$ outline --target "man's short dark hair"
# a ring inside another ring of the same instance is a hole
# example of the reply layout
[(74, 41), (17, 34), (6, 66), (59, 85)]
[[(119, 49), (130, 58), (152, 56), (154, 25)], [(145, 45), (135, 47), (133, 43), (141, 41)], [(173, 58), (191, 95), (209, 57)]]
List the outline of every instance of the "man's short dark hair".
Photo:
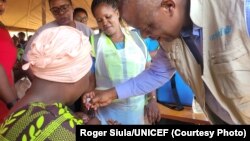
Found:
[(81, 12), (85, 13), (88, 18), (88, 14), (87, 11), (83, 8), (77, 7), (79, 8), (75, 8), (73, 14), (74, 18), (77, 13), (81, 13)]
[(25, 37), (25, 33), (23, 32), (19, 32), (18, 35), (19, 36)]

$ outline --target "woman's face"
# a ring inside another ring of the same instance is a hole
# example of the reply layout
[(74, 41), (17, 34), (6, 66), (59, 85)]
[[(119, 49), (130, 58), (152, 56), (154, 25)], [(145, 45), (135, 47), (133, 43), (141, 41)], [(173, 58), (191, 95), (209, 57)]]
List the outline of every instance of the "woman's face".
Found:
[(56, 22), (60, 25), (71, 25), (73, 21), (73, 8), (69, 1), (70, 0), (51, 0), (49, 6), (50, 4), (50, 10), (53, 15), (55, 18)]
[(0, 0), (0, 15), (4, 15), (3, 14), (5, 10), (6, 4), (6, 0)]
[(79, 12), (74, 16), (74, 20), (84, 23), (86, 25), (87, 25), (88, 17), (84, 12)]
[(97, 22), (98, 26), (106, 35), (110, 36), (115, 35), (116, 31), (117, 33), (120, 28), (119, 15), (119, 14), (118, 10), (113, 8), (109, 5), (105, 3), (102, 3), (96, 7), (94, 11), (94, 15)]

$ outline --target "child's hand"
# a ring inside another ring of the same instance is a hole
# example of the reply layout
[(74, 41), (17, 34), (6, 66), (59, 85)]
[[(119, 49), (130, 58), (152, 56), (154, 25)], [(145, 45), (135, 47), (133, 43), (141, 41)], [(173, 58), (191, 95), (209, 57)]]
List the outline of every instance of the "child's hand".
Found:
[(76, 116), (84, 121), (84, 124), (88, 123), (90, 119), (89, 119), (88, 115), (83, 113), (84, 112), (76, 112), (75, 114)]
[(110, 119), (107, 121), (108, 125), (121, 125), (118, 121)]

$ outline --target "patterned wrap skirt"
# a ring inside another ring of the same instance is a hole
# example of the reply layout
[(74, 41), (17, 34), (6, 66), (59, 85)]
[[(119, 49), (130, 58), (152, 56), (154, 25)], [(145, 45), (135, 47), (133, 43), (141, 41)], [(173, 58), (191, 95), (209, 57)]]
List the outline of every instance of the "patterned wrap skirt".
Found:
[(75, 141), (75, 131), (76, 125), (82, 125), (83, 121), (75, 117), (73, 113), (68, 109), (68, 107), (60, 103), (56, 103), (51, 105), (47, 105), (43, 103), (33, 103), (22, 108), (10, 115), (0, 126), (0, 141), (16, 141), (20, 140), (24, 141), (31, 140), (36, 140), (41, 141), (45, 140), (58, 141), (62, 140), (69, 141)]

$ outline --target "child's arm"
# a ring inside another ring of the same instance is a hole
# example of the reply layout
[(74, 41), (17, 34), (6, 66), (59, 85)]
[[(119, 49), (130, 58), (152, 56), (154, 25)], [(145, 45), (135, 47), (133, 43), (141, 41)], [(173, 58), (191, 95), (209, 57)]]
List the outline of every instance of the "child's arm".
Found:
[(87, 123), (84, 124), (89, 125), (100, 125), (101, 123), (99, 119), (95, 117), (90, 119), (89, 120)]

